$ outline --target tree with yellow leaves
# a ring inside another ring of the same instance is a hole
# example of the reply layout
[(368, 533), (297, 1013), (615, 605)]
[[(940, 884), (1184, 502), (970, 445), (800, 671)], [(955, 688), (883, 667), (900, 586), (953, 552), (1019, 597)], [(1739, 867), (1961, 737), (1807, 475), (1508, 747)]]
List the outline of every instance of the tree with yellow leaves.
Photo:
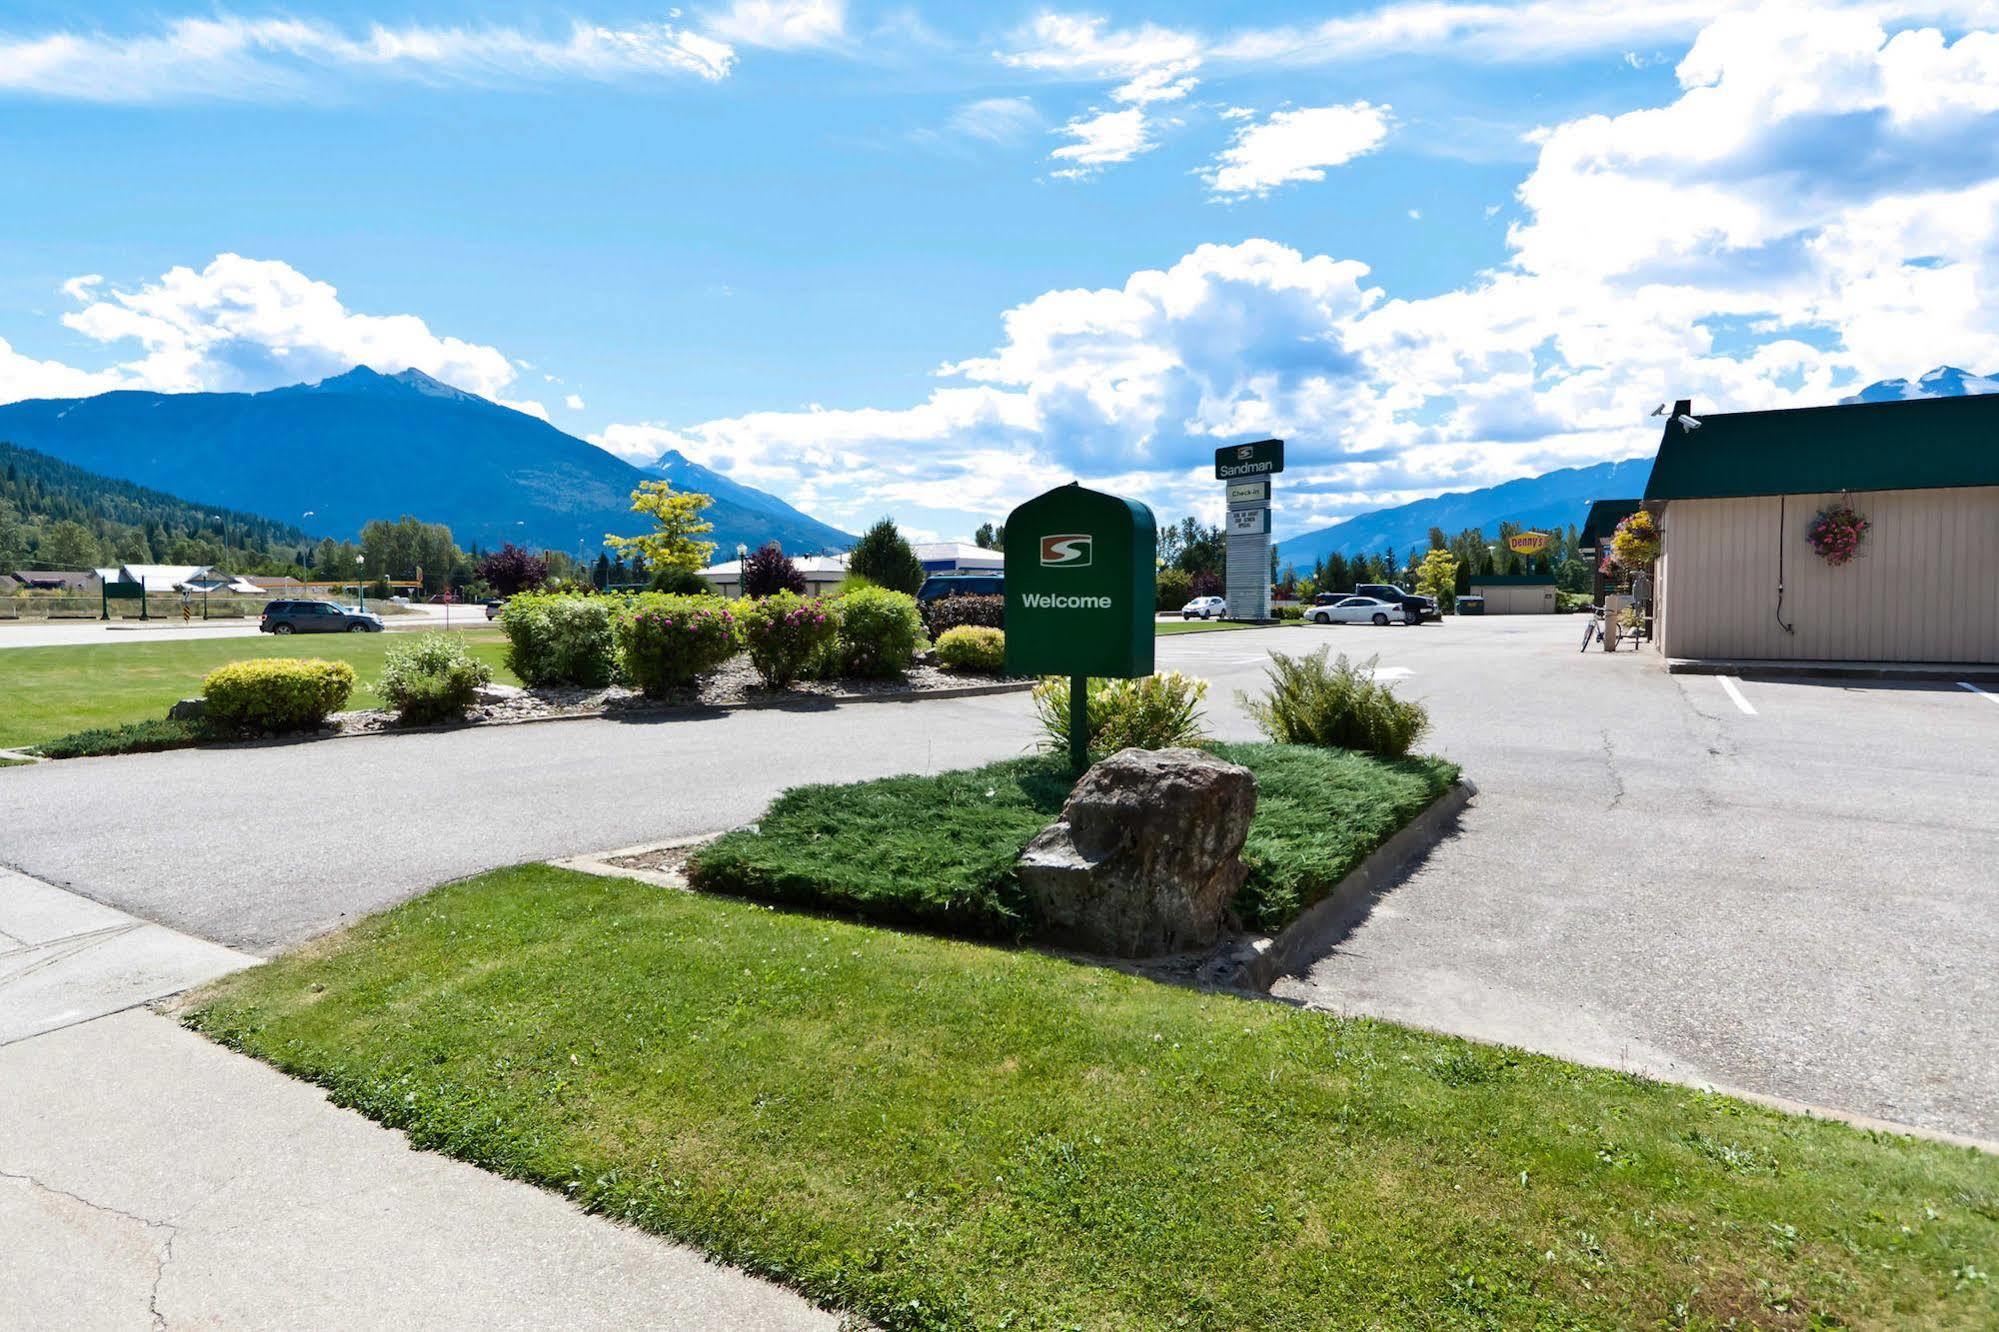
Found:
[(713, 530), (713, 524), (700, 517), (700, 513), (713, 503), (712, 497), (696, 492), (674, 493), (668, 480), (644, 481), (631, 495), (631, 510), (652, 517), (656, 530), (638, 537), (606, 536), (606, 543), (621, 556), (639, 558), (655, 575), (672, 570), (692, 574), (706, 567), (715, 547), (715, 542), (696, 539)]
[(1417, 568), (1415, 580), (1417, 593), (1429, 596), (1435, 600), (1440, 614), (1451, 614), (1453, 609), (1459, 560), (1448, 549), (1431, 549)]

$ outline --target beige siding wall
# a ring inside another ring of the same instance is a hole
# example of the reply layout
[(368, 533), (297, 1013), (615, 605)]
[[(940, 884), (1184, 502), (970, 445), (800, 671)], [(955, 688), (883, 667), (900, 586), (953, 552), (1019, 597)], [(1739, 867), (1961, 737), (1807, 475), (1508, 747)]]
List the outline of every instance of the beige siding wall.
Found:
[(1550, 586), (1499, 586), (1472, 587), (1472, 594), (1483, 596), (1486, 601), (1485, 614), (1553, 613), (1555, 606), (1554, 589)]
[[(1836, 494), (1670, 502), (1663, 515), (1664, 553), (1659, 569), (1659, 630), (1662, 649), (1671, 657), (1977, 663), (1999, 662), (1999, 487), (1857, 493), (1847, 497), (1873, 523), (1857, 558), (1843, 568), (1830, 568), (1814, 553), (1805, 535), (1813, 516), (1842, 497)], [(1781, 628), (1776, 615), (1780, 543), (1784, 574), (1783, 618), (1795, 632)]]

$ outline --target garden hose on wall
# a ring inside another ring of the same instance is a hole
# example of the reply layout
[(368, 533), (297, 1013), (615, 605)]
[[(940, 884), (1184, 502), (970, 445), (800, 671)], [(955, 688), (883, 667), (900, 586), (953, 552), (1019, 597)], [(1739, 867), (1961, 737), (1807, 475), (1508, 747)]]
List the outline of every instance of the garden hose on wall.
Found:
[(1786, 633), (1795, 633), (1794, 626), (1784, 622), (1782, 614), (1785, 591), (1785, 567), (1784, 536), (1786, 529), (1786, 516), (1787, 496), (1780, 495), (1777, 601), (1774, 614), (1777, 622)]

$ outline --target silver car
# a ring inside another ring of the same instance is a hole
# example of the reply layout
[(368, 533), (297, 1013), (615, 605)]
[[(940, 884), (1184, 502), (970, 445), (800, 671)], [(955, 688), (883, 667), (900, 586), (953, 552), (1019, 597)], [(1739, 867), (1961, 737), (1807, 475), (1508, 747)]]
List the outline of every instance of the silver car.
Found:
[(1407, 623), (1407, 613), (1401, 605), (1366, 596), (1355, 595), (1339, 599), (1326, 605), (1314, 606), (1305, 617), (1313, 623), (1325, 625), (1340, 623), (1370, 623), (1381, 627), (1393, 623)]

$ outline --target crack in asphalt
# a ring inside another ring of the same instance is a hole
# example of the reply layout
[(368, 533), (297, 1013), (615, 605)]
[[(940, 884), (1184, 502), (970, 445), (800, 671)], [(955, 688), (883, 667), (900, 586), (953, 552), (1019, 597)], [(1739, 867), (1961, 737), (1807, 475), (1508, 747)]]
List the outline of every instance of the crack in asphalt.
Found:
[(1626, 789), (1617, 761), (1610, 733), (1607, 728), (1601, 730), (1601, 734), (1603, 757), (1612, 787), (1611, 798), (1606, 808), (1609, 812), (1617, 810), (1625, 798)]
[(69, 1201), (86, 1209), (134, 1223), (147, 1230), (163, 1230), (166, 1237), (154, 1252), (154, 1275), (149, 1287), (147, 1304), (154, 1328), (164, 1332), (169, 1323), (158, 1305), (160, 1290), (178, 1233), (178, 1227), (174, 1222), (146, 1217), (123, 1209), (91, 1200), (73, 1192), (51, 1185), (28, 1173), (0, 1170), (0, 1179), (19, 1181), (38, 1191)]

